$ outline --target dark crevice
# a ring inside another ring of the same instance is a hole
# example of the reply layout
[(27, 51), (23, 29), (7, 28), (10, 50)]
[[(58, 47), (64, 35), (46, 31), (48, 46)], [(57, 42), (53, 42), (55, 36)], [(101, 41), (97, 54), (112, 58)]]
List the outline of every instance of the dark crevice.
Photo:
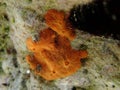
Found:
[(71, 23), (74, 27), (85, 31), (95, 35), (103, 36), (103, 34), (106, 38), (109, 37), (114, 37), (112, 38), (120, 40), (120, 9), (118, 0), (117, 1), (115, 0), (94, 0), (93, 2), (86, 5), (79, 5), (75, 6), (71, 9), (69, 19)]

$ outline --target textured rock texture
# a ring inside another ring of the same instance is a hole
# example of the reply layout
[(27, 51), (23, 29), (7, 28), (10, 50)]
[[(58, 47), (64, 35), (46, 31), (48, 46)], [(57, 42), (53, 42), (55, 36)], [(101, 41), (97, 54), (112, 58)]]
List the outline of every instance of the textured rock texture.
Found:
[[(72, 47), (78, 50), (81, 49), (87, 49), (89, 55), (87, 59), (83, 60), (82, 64), (82, 68), (80, 68), (80, 70), (74, 74), (70, 76), (65, 78), (52, 81), (47, 81), (38, 76), (37, 76), (29, 69), (29, 65), (26, 63), (25, 56), (30, 52), (27, 50), (25, 42), (27, 37), (33, 36), (33, 40), (37, 36), (38, 32), (44, 28), (47, 27), (44, 20), (43, 16), (47, 10), (52, 8), (60, 10), (64, 10), (66, 13), (76, 4), (85, 4), (91, 1), (92, 0), (0, 0), (0, 3), (5, 3), (6, 7), (4, 11), (9, 19), (8, 21), (10, 26), (9, 35), (11, 40), (8, 45), (10, 46), (10, 47), (6, 54), (4, 54), (4, 60), (2, 60), (2, 67), (4, 71), (4, 75), (0, 76), (0, 90), (70, 90), (74, 88), (74, 89), (79, 90), (120, 90), (120, 42), (111, 38), (107, 38), (95, 36), (89, 34), (82, 31), (80, 31), (76, 30), (76, 32), (77, 36), (75, 40), (71, 42)], [(0, 23), (0, 24), (5, 21), (1, 21)], [(3, 8), (2, 10), (0, 12), (2, 12)], [(1, 50), (0, 53), (2, 52)]]

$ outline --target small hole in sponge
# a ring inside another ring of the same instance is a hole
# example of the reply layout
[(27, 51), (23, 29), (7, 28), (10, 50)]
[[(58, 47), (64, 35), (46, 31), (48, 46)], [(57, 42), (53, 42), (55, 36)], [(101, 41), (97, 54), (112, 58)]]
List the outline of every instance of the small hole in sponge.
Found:
[(35, 48), (32, 48), (33, 51), (35, 51)]
[(52, 76), (57, 73), (54, 71), (52, 71), (50, 75)]
[(69, 64), (68, 60), (67, 62), (66, 60), (65, 65), (68, 66)]
[(54, 74), (57, 72), (53, 71)]

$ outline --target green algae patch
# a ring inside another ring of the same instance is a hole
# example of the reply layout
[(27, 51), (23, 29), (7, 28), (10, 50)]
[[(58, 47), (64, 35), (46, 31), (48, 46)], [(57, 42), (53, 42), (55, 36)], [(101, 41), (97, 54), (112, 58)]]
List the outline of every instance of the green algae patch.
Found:
[(7, 46), (9, 39), (10, 41), (9, 34), (9, 29), (10, 31), (9, 23), (9, 19), (5, 11), (6, 11), (6, 6), (8, 6), (4, 3), (1, 3), (0, 1), (0, 74), (3, 73), (2, 64), (3, 59), (4, 61), (4, 56), (6, 52), (7, 47), (8, 45)]
[[(1, 55), (4, 54), (7, 47), (7, 43), (9, 40), (9, 34), (8, 36), (10, 28), (7, 20), (5, 16), (5, 14), (1, 14), (0, 16), (0, 57), (2, 57)], [(1, 58), (0, 59), (1, 61)]]

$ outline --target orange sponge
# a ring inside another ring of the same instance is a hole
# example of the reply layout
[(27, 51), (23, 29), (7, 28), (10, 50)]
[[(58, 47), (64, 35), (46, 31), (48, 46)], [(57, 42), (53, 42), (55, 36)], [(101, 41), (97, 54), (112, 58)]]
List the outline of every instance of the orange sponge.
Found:
[[(28, 49), (32, 51), (33, 53), (33, 55), (28, 55), (26, 58), (27, 62), (30, 64), (30, 68), (38, 75), (39, 75), (45, 79), (48, 80), (54, 80), (56, 79), (65, 77), (70, 75), (74, 73), (80, 68), (81, 64), (80, 59), (82, 58), (86, 58), (87, 56), (87, 51), (81, 51), (73, 49), (72, 48), (70, 44), (70, 40), (71, 40), (75, 37), (74, 35), (76, 34), (72, 34), (73, 31), (66, 26), (66, 22), (64, 19), (64, 13), (60, 11), (61, 12), (54, 10), (50, 10), (45, 18), (46, 18), (47, 24), (51, 27), (41, 31), (39, 35), (40, 40), (36, 41), (33, 41), (32, 38), (28, 38), (26, 42)], [(54, 17), (50, 19), (49, 17)], [(50, 22), (51, 19), (51, 24)]]
[(75, 37), (75, 33), (73, 29), (72, 31), (72, 27), (68, 21), (67, 16), (69, 15), (67, 15), (62, 11), (58, 11), (54, 9), (50, 9), (52, 10), (48, 10), (48, 11), (45, 15), (46, 24), (50, 27), (52, 27), (50, 28), (59, 34), (59, 35), (67, 37), (69, 40), (73, 40)]

